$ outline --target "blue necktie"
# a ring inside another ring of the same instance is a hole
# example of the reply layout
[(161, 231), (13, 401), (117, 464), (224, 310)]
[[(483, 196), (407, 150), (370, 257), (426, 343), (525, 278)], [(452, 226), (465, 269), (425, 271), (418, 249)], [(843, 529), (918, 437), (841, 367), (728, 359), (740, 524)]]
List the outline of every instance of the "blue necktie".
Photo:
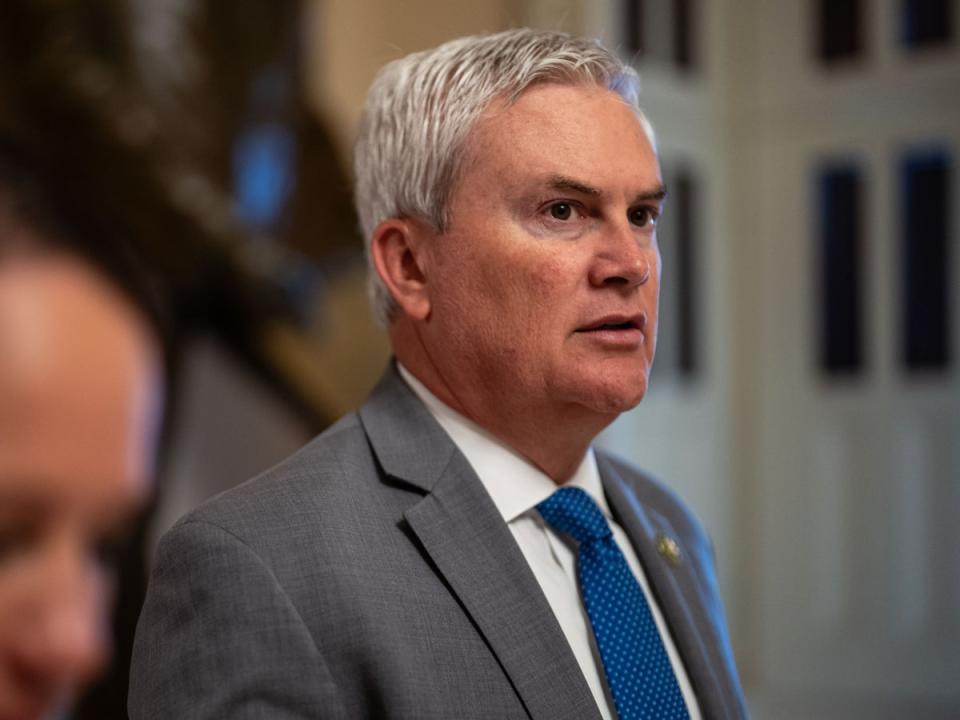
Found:
[(572, 537), (578, 542), (578, 573), (582, 598), (590, 620), (610, 691), (620, 720), (685, 720), (689, 717), (684, 699), (644, 594), (618, 546), (601, 511), (586, 492), (577, 487), (564, 487), (536, 506), (545, 521), (556, 530)]

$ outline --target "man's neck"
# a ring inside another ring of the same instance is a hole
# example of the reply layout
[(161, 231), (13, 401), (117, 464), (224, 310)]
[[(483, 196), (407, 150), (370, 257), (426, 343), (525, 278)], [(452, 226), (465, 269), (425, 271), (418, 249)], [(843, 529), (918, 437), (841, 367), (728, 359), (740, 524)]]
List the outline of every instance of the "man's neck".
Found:
[(534, 407), (527, 404), (510, 404), (508, 396), (500, 402), (504, 394), (492, 395), (486, 388), (458, 387), (455, 391), (420, 346), (395, 323), (391, 328), (391, 340), (398, 362), (441, 402), (487, 431), (525, 457), (556, 483), (561, 484), (569, 479), (579, 466), (594, 439), (615, 417), (601, 416), (579, 406)]

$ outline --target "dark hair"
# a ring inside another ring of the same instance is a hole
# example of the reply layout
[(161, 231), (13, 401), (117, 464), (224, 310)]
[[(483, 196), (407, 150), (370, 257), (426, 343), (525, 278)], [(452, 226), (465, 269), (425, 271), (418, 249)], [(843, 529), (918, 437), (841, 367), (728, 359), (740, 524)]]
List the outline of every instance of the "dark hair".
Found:
[(143, 262), (133, 251), (127, 229), (106, 214), (95, 200), (90, 188), (81, 187), (85, 179), (66, 176), (55, 171), (50, 159), (7, 136), (0, 135), (0, 264), (10, 255), (48, 250), (61, 250), (85, 260), (119, 290), (142, 315), (159, 344), (165, 345), (168, 338), (169, 314), (160, 291)]

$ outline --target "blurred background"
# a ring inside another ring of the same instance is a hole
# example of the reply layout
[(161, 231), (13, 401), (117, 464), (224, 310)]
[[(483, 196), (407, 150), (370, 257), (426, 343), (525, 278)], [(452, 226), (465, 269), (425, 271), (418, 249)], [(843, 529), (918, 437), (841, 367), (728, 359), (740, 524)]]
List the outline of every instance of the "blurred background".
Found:
[(351, 205), (350, 148), (367, 86), (383, 62), (461, 35), (529, 25), (594, 36), (635, 64), (642, 79), (641, 104), (655, 125), (670, 197), (659, 236), (664, 260), (660, 340), (652, 387), (642, 405), (606, 431), (600, 442), (659, 475), (689, 500), (713, 536), (741, 674), (756, 718), (956, 718), (960, 716), (960, 306), (959, 294), (960, 20), (957, 0), (287, 0), (11, 0), (0, 11), (0, 129), (52, 157), (104, 214), (122, 221), (168, 310), (171, 383), (156, 500), (122, 566), (115, 667), (84, 701), (76, 717), (124, 718), (125, 666), (152, 543), (178, 516), (204, 499), (265, 469), (362, 401), (389, 357), (384, 335), (373, 326), (366, 305), (362, 248)]

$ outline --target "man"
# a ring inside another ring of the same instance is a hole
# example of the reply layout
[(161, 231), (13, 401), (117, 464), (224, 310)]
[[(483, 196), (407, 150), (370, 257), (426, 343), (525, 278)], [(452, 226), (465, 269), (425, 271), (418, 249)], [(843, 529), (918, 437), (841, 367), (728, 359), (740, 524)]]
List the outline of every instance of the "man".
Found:
[(661, 485), (590, 446), (599, 431), (643, 398), (654, 353), (660, 268), (654, 228), (665, 196), (649, 126), (635, 107), (635, 76), (600, 46), (559, 34), (520, 30), (459, 40), (387, 65), (371, 88), (356, 154), (358, 210), (367, 235), (375, 313), (387, 324), (395, 360), (366, 404), (278, 467), (186, 516), (162, 541), (138, 632), (131, 682), (131, 716), (140, 718), (524, 718), (741, 717), (746, 714), (728, 642), (707, 537), (681, 503)]
[(55, 717), (105, 665), (110, 656), (108, 614), (114, 595), (114, 554), (151, 490), (155, 440), (160, 417), (163, 371), (161, 347), (150, 304), (138, 291), (118, 258), (100, 260), (97, 251), (104, 222), (87, 211), (67, 212), (70, 202), (38, 168), (0, 138), (0, 718), (24, 720)]

